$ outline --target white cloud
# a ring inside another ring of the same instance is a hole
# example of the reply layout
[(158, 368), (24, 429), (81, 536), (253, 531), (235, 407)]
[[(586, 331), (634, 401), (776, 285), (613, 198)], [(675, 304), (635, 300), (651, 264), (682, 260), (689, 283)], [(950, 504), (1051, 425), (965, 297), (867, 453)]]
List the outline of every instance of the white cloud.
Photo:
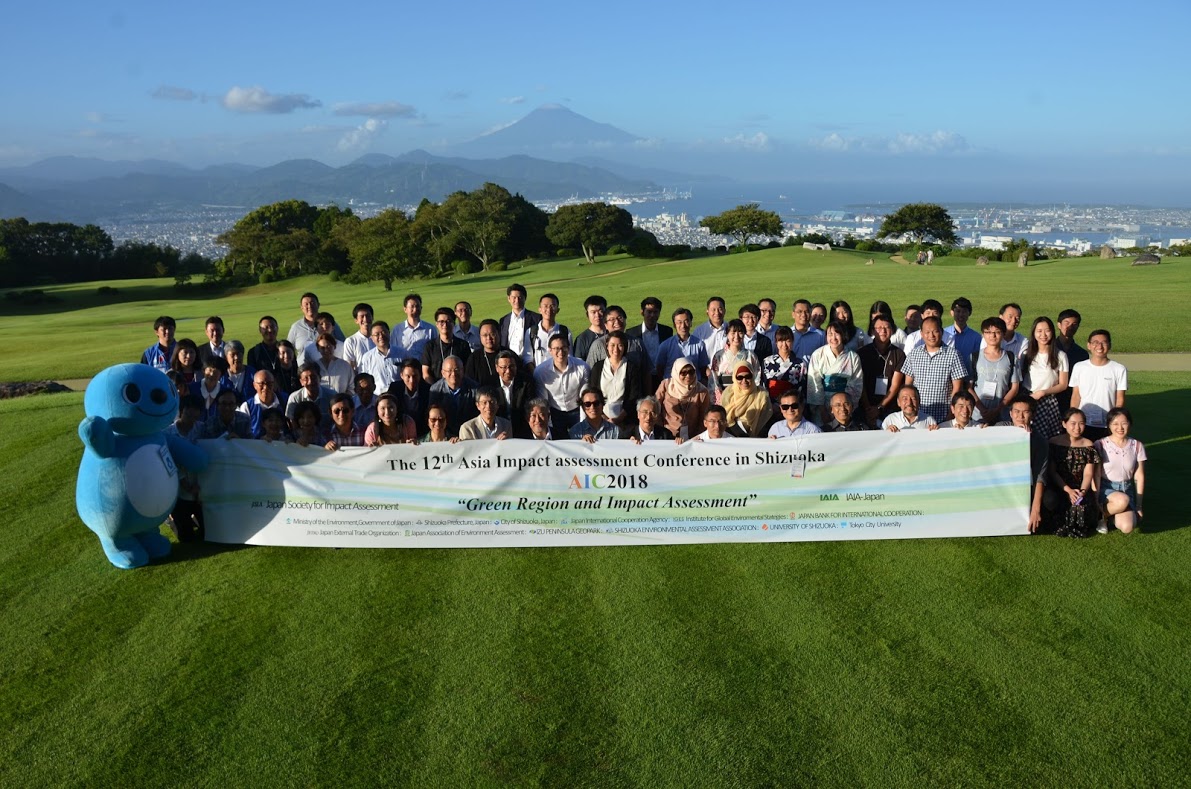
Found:
[(723, 138), (722, 142), (726, 147), (753, 152), (768, 152), (771, 148), (771, 144), (769, 136), (763, 132), (758, 132), (750, 136), (740, 133), (730, 137)]
[(502, 104), (503, 103), (512, 105), (521, 104), (526, 101), (525, 96), (517, 96), (507, 97), (499, 99)]
[(819, 150), (831, 152), (851, 152), (896, 155), (940, 155), (966, 152), (972, 148), (963, 136), (951, 131), (938, 130), (933, 132), (923, 134), (902, 132), (890, 137), (873, 136), (867, 137), (848, 137), (836, 132), (832, 132), (820, 138), (814, 138), (807, 142), (809, 146)]
[(370, 118), (358, 127), (349, 131), (338, 141), (337, 148), (342, 152), (349, 152), (366, 150), (372, 142), (388, 125), (386, 121)]
[(395, 101), (385, 102), (365, 102), (343, 103), (335, 105), (333, 112), (338, 116), (360, 116), (374, 118), (387, 118), (398, 117), (413, 118), (418, 115), (415, 107)]
[(197, 99), (198, 95), (195, 91), (182, 87), (167, 85), (161, 85), (150, 94), (153, 98), (165, 100), (186, 101), (191, 101)]
[(244, 88), (234, 85), (220, 101), (227, 110), (244, 113), (286, 114), (298, 109), (322, 107), (322, 103), (306, 94), (273, 94), (258, 86)]

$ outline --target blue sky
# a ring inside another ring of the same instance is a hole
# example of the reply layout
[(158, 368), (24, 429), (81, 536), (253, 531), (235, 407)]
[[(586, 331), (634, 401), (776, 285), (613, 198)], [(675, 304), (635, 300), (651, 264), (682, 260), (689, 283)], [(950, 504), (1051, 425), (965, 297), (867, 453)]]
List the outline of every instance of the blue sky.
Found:
[(646, 138), (654, 158), (663, 163), (761, 178), (775, 161), (793, 163), (809, 177), (852, 176), (874, 167), (887, 174), (969, 172), (972, 178), (1042, 170), (1065, 176), (1102, 166), (1115, 178), (1185, 182), (1191, 157), (1191, 111), (1185, 43), (1191, 24), (1191, 2), (1147, 0), (1127, 4), (1028, 2), (969, 4), (952, 2), (779, 4), (750, 2), (458, 3), (403, 4), (246, 2), (21, 5), (8, 11), (0, 51), (0, 166), (20, 165), (60, 153), (116, 159), (164, 158), (195, 165), (234, 161), (261, 165), (303, 156), (338, 165), (367, 152), (399, 153), (415, 148), (438, 150), (513, 121), (543, 103), (555, 103)]

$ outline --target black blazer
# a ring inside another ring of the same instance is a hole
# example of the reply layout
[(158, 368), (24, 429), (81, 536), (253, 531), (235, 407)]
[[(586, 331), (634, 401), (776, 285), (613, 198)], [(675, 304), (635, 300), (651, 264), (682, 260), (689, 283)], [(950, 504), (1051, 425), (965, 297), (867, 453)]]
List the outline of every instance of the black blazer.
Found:
[[(659, 341), (659, 345), (673, 335), (673, 329), (660, 323), (657, 326)], [(639, 339), (643, 336), (643, 324), (639, 324), (626, 330), (626, 336), (631, 337), (635, 337)]]
[(499, 395), (498, 416), (508, 419), (512, 423), (514, 437), (523, 438), (530, 438), (526, 409), (526, 404), (536, 397), (536, 387), (531, 380), (518, 376), (513, 382), (510, 399), (506, 399), (503, 387), (498, 382), (491, 385), (497, 388)]
[(765, 335), (758, 331), (756, 334), (756, 343), (753, 352), (757, 359), (759, 364), (764, 362), (765, 358), (775, 353), (773, 342)]
[[(500, 320), (500, 346), (503, 348), (510, 348), (509, 337), (509, 325), (511, 318), (511, 313), (506, 313)], [(541, 315), (526, 308), (524, 314), (525, 330), (535, 326), (541, 321)]]

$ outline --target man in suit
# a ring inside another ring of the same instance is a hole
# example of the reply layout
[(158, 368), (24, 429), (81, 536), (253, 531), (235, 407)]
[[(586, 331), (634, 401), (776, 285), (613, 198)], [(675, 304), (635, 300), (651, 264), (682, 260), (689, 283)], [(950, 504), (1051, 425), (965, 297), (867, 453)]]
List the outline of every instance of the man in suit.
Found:
[(529, 401), (536, 397), (536, 389), (531, 379), (519, 374), (518, 359), (512, 351), (504, 350), (498, 354), (496, 362), (497, 382), (494, 387), (498, 397), (498, 415), (510, 421), (515, 437), (530, 438), (525, 408)]
[(526, 332), (537, 325), (541, 318), (539, 314), (526, 309), (527, 290), (522, 284), (514, 283), (507, 288), (506, 292), (508, 301), (511, 307), (511, 312), (500, 319), (500, 346), (512, 350), (520, 357), (524, 357)]
[(658, 422), (660, 407), (656, 397), (648, 396), (639, 400), (637, 408), (638, 424), (621, 428), (620, 438), (630, 440), (637, 444), (649, 441), (657, 441), (674, 442), (675, 438), (671, 431)]
[(763, 362), (767, 357), (774, 354), (774, 346), (770, 339), (762, 332), (758, 330), (761, 316), (760, 307), (756, 304), (750, 303), (741, 307), (738, 314), (746, 329), (746, 334), (742, 343), (744, 348), (753, 352), (759, 362)]
[(512, 425), (509, 420), (497, 415), (499, 396), (494, 387), (486, 386), (476, 390), (475, 402), (479, 415), (463, 424), (459, 431), (459, 439), (465, 441), (470, 440), (491, 439), (502, 440), (513, 435)]
[[(430, 401), (430, 385), (423, 380), (420, 360), (410, 358), (401, 362), (397, 380), (391, 383), (386, 392), (401, 399), (403, 412), (414, 420), (419, 437), (429, 430), (427, 418)], [(379, 385), (376, 390), (381, 391)]]
[(674, 334), (671, 328), (658, 323), (662, 308), (662, 301), (652, 295), (642, 300), (641, 305), (642, 324), (628, 329), (626, 333), (631, 343), (634, 338), (640, 341), (648, 357), (650, 370), (656, 369), (658, 362), (659, 348), (664, 341)]

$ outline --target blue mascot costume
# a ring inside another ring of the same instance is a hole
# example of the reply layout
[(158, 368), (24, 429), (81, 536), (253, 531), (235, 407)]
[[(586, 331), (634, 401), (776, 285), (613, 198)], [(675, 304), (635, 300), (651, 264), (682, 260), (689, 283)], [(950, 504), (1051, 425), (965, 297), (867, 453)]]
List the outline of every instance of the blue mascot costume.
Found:
[(179, 475), (175, 460), (190, 471), (200, 471), (207, 466), (207, 452), (185, 440), (161, 432), (173, 422), (178, 410), (178, 395), (170, 379), (160, 371), (145, 364), (121, 364), (104, 369), (96, 375), (86, 389), (84, 401), (86, 417), (79, 425), (79, 435), (85, 446), (76, 488), (76, 507), (81, 519), (98, 537), (111, 564), (123, 569), (135, 568), (169, 554), (172, 543), (159, 532), (160, 525), (171, 512), (177, 499)]

